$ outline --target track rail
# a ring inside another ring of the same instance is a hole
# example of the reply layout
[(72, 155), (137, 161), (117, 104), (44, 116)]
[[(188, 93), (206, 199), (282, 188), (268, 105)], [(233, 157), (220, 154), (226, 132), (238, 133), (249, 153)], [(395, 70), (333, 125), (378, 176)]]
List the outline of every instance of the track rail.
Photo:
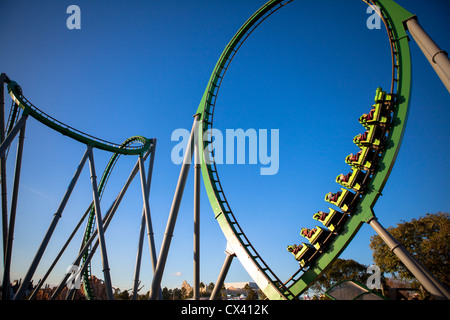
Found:
[(209, 130), (213, 128), (213, 118), (220, 86), (227, 70), (240, 47), (254, 30), (273, 13), (292, 1), (270, 0), (253, 14), (235, 34), (222, 53), (213, 71), (196, 113), (199, 117), (203, 134), (197, 138), (202, 154), (202, 173), (207, 194), (215, 216), (229, 244), (246, 270), (269, 299), (280, 300), (294, 300), (309, 287), (340, 254), (348, 245), (363, 224), (374, 218), (373, 207), (381, 193), (391, 171), (400, 147), (405, 128), (409, 107), (411, 80), (411, 66), (408, 39), (402, 22), (413, 15), (391, 0), (363, 1), (372, 6), (378, 6), (381, 10), (381, 17), (386, 27), (392, 54), (392, 80), (390, 96), (396, 98), (392, 110), (391, 122), (383, 138), (385, 147), (376, 151), (378, 165), (375, 170), (370, 171), (370, 178), (364, 181), (364, 192), (355, 191), (354, 198), (350, 202), (352, 211), (347, 213), (339, 229), (326, 238), (328, 245), (314, 252), (300, 269), (292, 275), (288, 281), (283, 283), (263, 260), (244, 233), (232, 211), (221, 184), (214, 159), (212, 137)]
[(30, 115), (38, 121), (51, 128), (84, 144), (92, 146), (95, 148), (111, 152), (122, 154), (143, 154), (150, 148), (150, 140), (141, 136), (137, 141), (141, 142), (142, 145), (138, 146), (128, 145), (125, 147), (120, 144), (113, 143), (93, 136), (78, 130), (57, 120), (35, 106), (23, 96), (21, 87), (14, 81), (8, 80), (8, 91), (14, 103), (23, 109), (23, 115)]

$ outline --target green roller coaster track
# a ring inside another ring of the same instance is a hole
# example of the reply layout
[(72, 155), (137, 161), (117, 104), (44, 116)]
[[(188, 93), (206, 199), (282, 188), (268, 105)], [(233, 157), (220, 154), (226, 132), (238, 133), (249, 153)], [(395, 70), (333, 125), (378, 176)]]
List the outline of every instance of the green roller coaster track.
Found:
[(292, 1), (270, 0), (252, 15), (235, 34), (222, 53), (211, 75), (196, 114), (203, 134), (198, 135), (198, 143), (202, 159), (201, 167), (205, 188), (216, 219), (220, 226), (229, 244), (242, 264), (253, 279), (268, 298), (274, 300), (294, 300), (307, 289), (342, 252), (351, 241), (363, 224), (368, 222), (375, 217), (373, 208), (386, 183), (397, 157), (405, 130), (410, 100), (411, 80), (411, 63), (408, 39), (403, 22), (413, 15), (391, 0), (383, 0), (363, 1), (372, 6), (377, 6), (382, 10), (380, 14), (387, 30), (392, 56), (392, 84), (388, 93), (395, 101), (392, 110), (391, 121), (384, 139), (384, 148), (377, 151), (379, 155), (377, 168), (372, 171), (363, 191), (357, 191), (352, 202), (352, 210), (341, 227), (323, 250), (318, 250), (311, 259), (294, 274), (287, 282), (283, 283), (268, 266), (249, 241), (232, 211), (220, 182), (213, 154), (212, 140), (206, 132), (212, 128), (214, 111), (220, 86), (227, 70), (236, 53), (255, 28), (274, 12)]
[(150, 147), (150, 140), (144, 137), (132, 137), (133, 141), (140, 142), (142, 146), (132, 146), (128, 144), (117, 144), (100, 139), (73, 128), (55, 119), (35, 106), (23, 96), (21, 87), (14, 81), (8, 81), (8, 91), (16, 106), (20, 107), (23, 111), (24, 116), (31, 116), (43, 124), (53, 129), (58, 132), (82, 143), (93, 147), (99, 149), (119, 154), (129, 155), (141, 155), (147, 151)]
[[(22, 111), (22, 116), (27, 117), (30, 115), (41, 123), (62, 134), (82, 143), (92, 147), (113, 153), (104, 171), (98, 186), (99, 199), (101, 199), (106, 187), (107, 183), (116, 163), (121, 155), (142, 155), (149, 150), (152, 144), (152, 139), (148, 139), (142, 136), (134, 136), (127, 139), (120, 145), (106, 141), (84, 133), (65, 124), (53, 118), (35, 106), (23, 96), (21, 87), (14, 81), (7, 79), (8, 91), (13, 101), (9, 119), (6, 130), (7, 134), (11, 133), (14, 126), (18, 122), (20, 108)], [(95, 209), (92, 203), (88, 209), (90, 212), (88, 217), (85, 231), (81, 247), (82, 249), (89, 240), (92, 234), (95, 222)], [(88, 261), (88, 268), (86, 268), (83, 279), (85, 295), (90, 300), (94, 299), (94, 295), (91, 283), (91, 275), (90, 262)], [(83, 257), (84, 264), (90, 255), (90, 250), (87, 250)], [(138, 142), (139, 146), (135, 145)]]

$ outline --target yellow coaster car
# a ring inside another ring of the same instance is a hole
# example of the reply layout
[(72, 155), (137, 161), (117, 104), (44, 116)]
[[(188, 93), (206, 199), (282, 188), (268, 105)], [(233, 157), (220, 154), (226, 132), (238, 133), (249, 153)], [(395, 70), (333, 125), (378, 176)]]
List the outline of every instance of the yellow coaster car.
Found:
[(332, 193), (330, 192), (325, 195), (325, 201), (326, 201), (335, 205), (340, 208), (345, 212), (348, 212), (350, 208), (350, 204), (351, 204), (354, 198), (355, 194), (354, 194), (346, 189), (342, 188), (340, 189), (343, 190), (336, 193)]
[(335, 232), (340, 225), (345, 222), (346, 218), (348, 217), (346, 214), (336, 210), (329, 208), (329, 212), (318, 211), (317, 213), (313, 215), (313, 218), (318, 221), (322, 222), (322, 224), (330, 230), (330, 231)]
[(363, 189), (366, 176), (370, 173), (366, 172), (365, 172), (358, 168), (353, 168), (351, 172), (350, 172), (346, 175), (341, 174), (337, 176), (335, 181), (345, 187), (349, 189), (352, 189), (356, 191), (360, 191)]
[(329, 236), (331, 232), (318, 226), (315, 227), (317, 228), (312, 229), (302, 228), (300, 234), (304, 237), (309, 240), (310, 244), (314, 246), (317, 250), (319, 250), (321, 246), (326, 240)]
[(317, 251), (312, 245), (305, 243), (300, 244), (302, 245), (297, 245), (295, 244), (287, 247), (287, 250), (293, 254), (294, 254), (296, 260), (300, 262), (299, 263), (303, 268), (310, 261), (313, 256)]
[(360, 151), (354, 155), (352, 154), (348, 155), (345, 160), (346, 163), (353, 167), (362, 169), (363, 170), (369, 170), (373, 168), (373, 165), (377, 155), (377, 154), (378, 153), (366, 146), (363, 146)]

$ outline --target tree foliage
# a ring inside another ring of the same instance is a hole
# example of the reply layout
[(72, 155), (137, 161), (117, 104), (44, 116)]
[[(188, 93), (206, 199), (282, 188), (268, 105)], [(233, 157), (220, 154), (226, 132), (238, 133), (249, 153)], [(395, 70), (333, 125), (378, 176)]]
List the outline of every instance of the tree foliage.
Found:
[(258, 299), (258, 295), (257, 294), (249, 285), (250, 284), (246, 284), (244, 287), (244, 288), (247, 292), (247, 296), (246, 300), (256, 300)]
[[(450, 273), (450, 256), (447, 246), (450, 242), (450, 217), (449, 213), (438, 212), (434, 214), (427, 213), (425, 216), (418, 219), (413, 219), (409, 222), (403, 221), (396, 226), (387, 229), (395, 239), (399, 242), (440, 281), (449, 287), (450, 281), (449, 277)], [(400, 278), (411, 281), (414, 277), (392, 252), (379, 236), (376, 235), (371, 237), (371, 241), (370, 246), (373, 251), (374, 262), (379, 266), (382, 272), (397, 274)]]
[(364, 284), (366, 283), (369, 276), (367, 272), (367, 266), (359, 263), (357, 261), (350, 259), (343, 259), (337, 258), (330, 267), (328, 267), (311, 288), (312, 289), (320, 294), (322, 294), (328, 289), (339, 282), (344, 280), (348, 280), (352, 279)]
[(126, 290), (122, 291), (121, 292), (119, 288), (119, 290), (116, 290), (115, 294), (114, 292), (114, 299), (119, 300), (130, 300), (131, 298), (128, 291)]

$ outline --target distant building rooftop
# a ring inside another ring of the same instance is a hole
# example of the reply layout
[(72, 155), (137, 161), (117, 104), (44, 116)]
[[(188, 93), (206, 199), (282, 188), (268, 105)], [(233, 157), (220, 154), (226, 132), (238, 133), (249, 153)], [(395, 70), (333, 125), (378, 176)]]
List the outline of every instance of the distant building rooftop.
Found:
[(259, 289), (259, 288), (255, 282), (231, 282), (229, 283), (224, 283), (225, 288), (228, 289), (231, 287), (235, 289), (244, 289), (245, 285), (249, 285), (251, 289)]

